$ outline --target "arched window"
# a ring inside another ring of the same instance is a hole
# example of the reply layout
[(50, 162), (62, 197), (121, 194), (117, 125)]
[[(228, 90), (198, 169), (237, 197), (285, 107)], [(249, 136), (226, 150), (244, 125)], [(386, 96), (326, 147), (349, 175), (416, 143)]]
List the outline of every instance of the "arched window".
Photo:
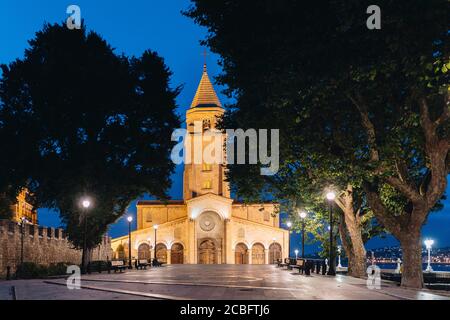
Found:
[(212, 188), (212, 184), (211, 180), (205, 180), (204, 182), (203, 180), (202, 188), (205, 189), (210, 189)]

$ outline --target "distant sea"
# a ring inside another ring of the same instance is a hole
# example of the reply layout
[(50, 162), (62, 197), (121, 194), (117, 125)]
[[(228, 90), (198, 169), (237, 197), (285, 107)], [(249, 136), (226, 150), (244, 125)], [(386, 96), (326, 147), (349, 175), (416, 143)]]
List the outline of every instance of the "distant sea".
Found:
[[(435, 271), (443, 271), (450, 272), (450, 264), (442, 263), (432, 263), (431, 266), (434, 272)], [(375, 264), (382, 269), (395, 269), (397, 268), (397, 264), (395, 263), (379, 263)], [(423, 269), (424, 271), (427, 267), (427, 263), (423, 263)]]
[[(432, 263), (431, 266), (434, 272), (435, 271), (439, 271), (450, 272), (450, 263)], [(394, 269), (394, 271), (397, 267), (397, 264), (395, 263), (377, 263), (376, 265), (382, 269)], [(427, 267), (427, 263), (423, 263), (423, 269), (424, 271)], [(344, 263), (341, 264), (345, 267), (348, 266)]]

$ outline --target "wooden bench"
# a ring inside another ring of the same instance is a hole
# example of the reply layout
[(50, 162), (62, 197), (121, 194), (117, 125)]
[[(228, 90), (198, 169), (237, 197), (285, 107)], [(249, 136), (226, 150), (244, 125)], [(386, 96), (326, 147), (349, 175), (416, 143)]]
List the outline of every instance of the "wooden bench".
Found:
[(284, 262), (279, 261), (278, 266), (279, 267), (284, 267), (289, 265), (289, 258), (285, 258), (284, 261)]
[(305, 262), (307, 262), (303, 259), (297, 259), (295, 264), (290, 266), (293, 269), (298, 269), (300, 274), (301, 272), (303, 275), (305, 268)]
[(155, 267), (160, 267), (164, 264), (160, 262), (156, 259), (153, 259), (152, 262), (152, 266)]
[(127, 269), (127, 265), (126, 267), (123, 260), (112, 260), (110, 266), (111, 270), (114, 270), (114, 272), (118, 271), (121, 272), (126, 269)]
[(148, 266), (150, 265), (147, 259), (140, 259), (136, 260), (136, 269), (147, 269), (147, 265)]

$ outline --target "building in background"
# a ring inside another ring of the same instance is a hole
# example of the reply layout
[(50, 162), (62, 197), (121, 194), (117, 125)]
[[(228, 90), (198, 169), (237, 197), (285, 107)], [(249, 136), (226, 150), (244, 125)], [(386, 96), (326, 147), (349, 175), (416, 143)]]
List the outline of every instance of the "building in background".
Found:
[[(137, 230), (131, 233), (131, 258), (150, 259), (156, 255), (158, 261), (170, 264), (181, 264), (185, 263), (196, 264), (272, 264), (278, 259), (288, 257), (289, 239), (289, 231), (280, 228), (279, 216), (277, 212), (277, 204), (268, 202), (248, 205), (230, 198), (229, 184), (225, 179), (225, 165), (204, 163), (184, 165), (183, 188), (183, 200), (172, 200), (167, 202), (155, 201), (138, 201), (137, 206)], [(190, 137), (209, 131), (220, 133), (216, 128), (216, 121), (224, 111), (207, 73), (205, 64), (201, 80), (191, 106), (186, 113), (186, 126)], [(115, 258), (122, 259), (128, 258), (128, 235), (112, 240), (112, 247), (115, 253)], [(194, 139), (185, 139), (187, 149), (194, 150)], [(203, 151), (208, 144), (204, 135), (200, 135), (203, 140)], [(200, 122), (200, 133), (196, 130)], [(224, 135), (219, 134), (224, 139)]]
[(12, 220), (16, 222), (20, 222), (22, 218), (26, 218), (29, 222), (33, 224), (37, 224), (38, 223), (37, 212), (34, 208), (27, 200), (27, 198), (29, 195), (28, 191), (25, 189), (18, 195), (17, 199), (17, 203), (12, 206), (13, 215), (12, 216)]

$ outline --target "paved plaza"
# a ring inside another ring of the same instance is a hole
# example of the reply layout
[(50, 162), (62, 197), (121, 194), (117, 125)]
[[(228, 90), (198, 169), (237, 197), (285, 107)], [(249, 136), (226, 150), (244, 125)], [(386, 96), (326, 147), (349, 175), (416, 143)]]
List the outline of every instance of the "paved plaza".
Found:
[(205, 299), (224, 300), (237, 300), (295, 299), (299, 300), (306, 299), (320, 300), (327, 299), (350, 300), (450, 300), (449, 293), (423, 290), (404, 289), (393, 283), (382, 281), (380, 289), (368, 289), (365, 280), (352, 278), (342, 275), (331, 277), (314, 274), (310, 276), (299, 275), (297, 271), (279, 269), (272, 265), (169, 265), (159, 268), (151, 268), (147, 270), (129, 270), (120, 274), (94, 273), (83, 277), (81, 283), (82, 290), (68, 290), (65, 279), (0, 281), (0, 300), (6, 300), (13, 299), (13, 290), (17, 300), (48, 299), (52, 300), (61, 299), (66, 300), (93, 299), (98, 300), (121, 299), (138, 299), (201, 300)]

